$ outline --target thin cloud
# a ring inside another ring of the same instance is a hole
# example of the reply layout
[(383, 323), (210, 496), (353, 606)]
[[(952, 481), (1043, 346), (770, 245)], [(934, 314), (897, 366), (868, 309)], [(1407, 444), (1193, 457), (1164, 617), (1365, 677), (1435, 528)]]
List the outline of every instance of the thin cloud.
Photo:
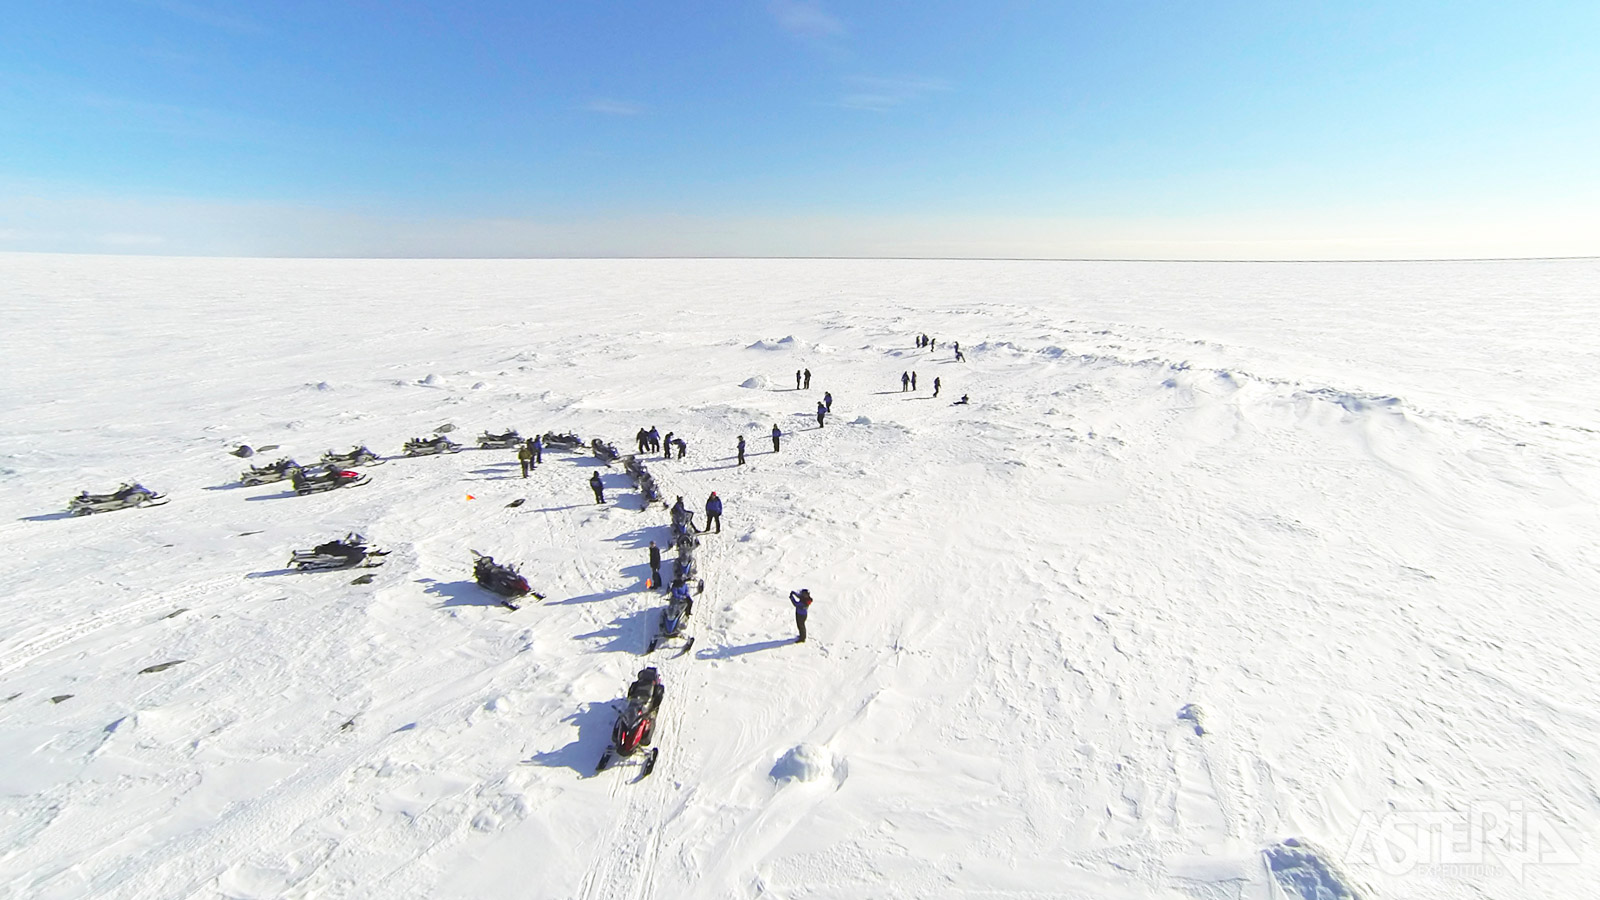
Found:
[(845, 80), (845, 91), (833, 105), (846, 109), (874, 112), (883, 112), (923, 98), (930, 94), (950, 90), (949, 83), (939, 79), (915, 78), (852, 77)]
[(588, 102), (584, 108), (588, 111), (606, 115), (619, 116), (635, 116), (644, 113), (644, 107), (635, 103), (605, 98), (598, 98)]
[(769, 4), (769, 9), (781, 27), (792, 35), (808, 41), (822, 41), (844, 37), (847, 33), (847, 29), (842, 21), (824, 10), (818, 4), (804, 0), (773, 0)]
[(236, 34), (264, 34), (267, 29), (254, 19), (229, 11), (218, 9), (215, 5), (191, 0), (138, 0), (143, 5), (156, 8), (193, 22)]

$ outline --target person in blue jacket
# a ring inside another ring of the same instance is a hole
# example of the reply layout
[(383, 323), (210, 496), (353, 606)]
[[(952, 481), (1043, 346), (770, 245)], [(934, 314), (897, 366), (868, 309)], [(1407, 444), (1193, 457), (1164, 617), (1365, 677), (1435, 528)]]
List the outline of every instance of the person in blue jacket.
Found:
[(798, 633), (797, 643), (806, 641), (806, 623), (809, 607), (813, 601), (808, 589), (802, 589), (797, 592), (791, 591), (789, 595), (789, 599), (795, 610), (795, 620)]
[(720, 534), (720, 519), (723, 509), (723, 504), (716, 492), (712, 492), (707, 500), (705, 505), (706, 517), (706, 526), (700, 531), (703, 533), (711, 531), (714, 524), (716, 532)]
[(827, 412), (831, 414), (831, 408), (833, 399), (830, 391), (824, 393), (823, 402)]
[(817, 405), (816, 416), (819, 428), (824, 427), (825, 421), (825, 417), (828, 411), (823, 402), (819, 401)]

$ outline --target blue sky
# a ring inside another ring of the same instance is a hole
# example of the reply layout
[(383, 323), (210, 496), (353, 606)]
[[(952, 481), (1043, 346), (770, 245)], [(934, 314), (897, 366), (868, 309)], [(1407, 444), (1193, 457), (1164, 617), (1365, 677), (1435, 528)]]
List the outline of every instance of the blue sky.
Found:
[(0, 250), (382, 256), (841, 255), (1279, 258), (1600, 254), (1600, 3), (1322, 2), (770, 2), (222, 2), (218, 0), (62, 0), (14, 5), (0, 34)]

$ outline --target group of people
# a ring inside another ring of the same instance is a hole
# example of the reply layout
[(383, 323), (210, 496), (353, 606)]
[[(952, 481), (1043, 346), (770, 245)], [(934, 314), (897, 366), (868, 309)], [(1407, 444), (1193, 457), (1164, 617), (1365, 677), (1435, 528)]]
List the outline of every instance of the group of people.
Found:
[[(907, 372), (903, 371), (901, 379), (902, 388), (902, 392), (909, 390), (913, 392), (918, 391), (917, 382), (918, 380), (916, 371), (911, 371)], [(937, 398), (941, 389), (941, 380), (938, 376), (933, 381), (933, 391), (932, 396)]]
[[(916, 348), (927, 348), (931, 352), (936, 348), (937, 340), (925, 334), (919, 334), (916, 338)], [(960, 362), (965, 360), (964, 356), (961, 350), (959, 341), (953, 341), (954, 360)]]
[(541, 437), (535, 436), (527, 439), (518, 449), (518, 458), (521, 468), (522, 477), (527, 478), (534, 467), (542, 462), (542, 453), (543, 447)]

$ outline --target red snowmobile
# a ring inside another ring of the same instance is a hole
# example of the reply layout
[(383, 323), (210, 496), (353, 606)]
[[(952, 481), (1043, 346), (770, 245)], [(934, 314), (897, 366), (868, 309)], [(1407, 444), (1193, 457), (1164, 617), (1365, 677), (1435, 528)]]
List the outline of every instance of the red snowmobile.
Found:
[(626, 703), (613, 726), (612, 742), (603, 754), (597, 767), (597, 774), (605, 770), (615, 758), (627, 759), (639, 754), (642, 771), (639, 778), (651, 775), (659, 753), (659, 748), (649, 748), (653, 734), (655, 714), (664, 695), (664, 688), (656, 668), (650, 667), (641, 670), (637, 678), (629, 688)]

